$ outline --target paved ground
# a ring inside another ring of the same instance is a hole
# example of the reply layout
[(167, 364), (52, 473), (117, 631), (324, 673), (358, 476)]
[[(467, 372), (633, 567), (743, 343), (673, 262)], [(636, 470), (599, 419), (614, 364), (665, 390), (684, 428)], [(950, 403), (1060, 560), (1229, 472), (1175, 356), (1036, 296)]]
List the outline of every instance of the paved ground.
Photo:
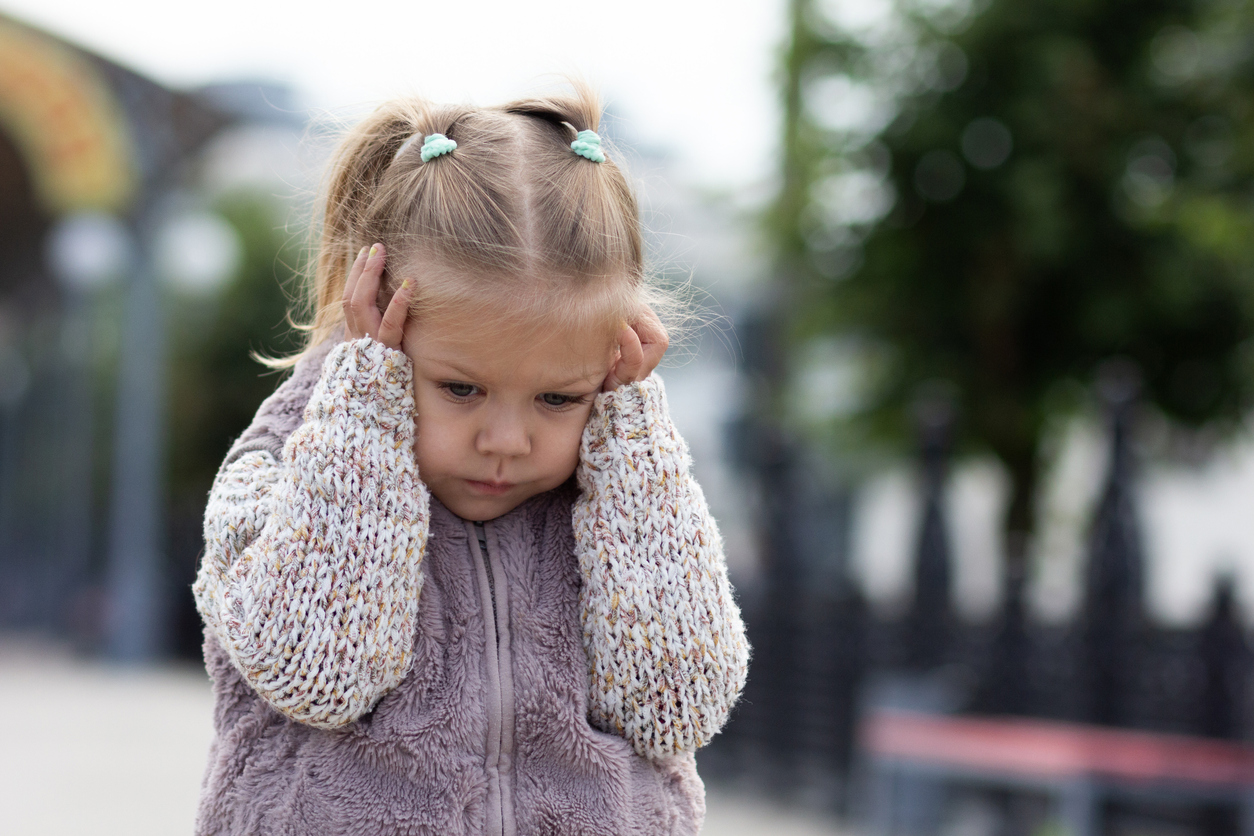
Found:
[[(29, 836), (113, 836), (169, 836), (191, 832), (200, 779), (211, 734), (211, 698), (205, 673), (193, 666), (130, 670), (76, 660), (57, 647), (0, 635), (0, 715), (7, 726), (0, 734), (0, 802), (4, 832)], [(705, 836), (817, 836), (839, 832), (832, 822), (772, 807), (747, 797), (710, 788)]]

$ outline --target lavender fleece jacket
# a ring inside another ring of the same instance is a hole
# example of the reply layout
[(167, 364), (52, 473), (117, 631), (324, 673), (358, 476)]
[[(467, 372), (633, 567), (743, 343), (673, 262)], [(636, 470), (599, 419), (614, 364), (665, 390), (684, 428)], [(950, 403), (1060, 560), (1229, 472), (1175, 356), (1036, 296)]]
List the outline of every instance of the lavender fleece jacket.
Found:
[(483, 524), (461, 520), (428, 495), (412, 464), (412, 390), (406, 358), (370, 340), (321, 346), (262, 407), (223, 465), (206, 514), (206, 553), (194, 592), (206, 622), (205, 657), (216, 695), (215, 730), (197, 821), (197, 834), (696, 834), (704, 818), (704, 791), (691, 754), (721, 727), (744, 682), (748, 649), (726, 577), (716, 528), (688, 471), (687, 450), (669, 422), (659, 382), (636, 384), (599, 396), (585, 434), (577, 478)]

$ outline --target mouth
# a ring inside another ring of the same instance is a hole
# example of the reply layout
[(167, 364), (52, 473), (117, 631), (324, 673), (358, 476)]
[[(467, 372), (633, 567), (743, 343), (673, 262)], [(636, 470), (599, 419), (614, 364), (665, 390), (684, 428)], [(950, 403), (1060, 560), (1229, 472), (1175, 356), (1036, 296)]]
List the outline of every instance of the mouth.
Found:
[(507, 492), (514, 487), (514, 483), (504, 482), (487, 482), (467, 479), (467, 483), (473, 491), (485, 495), (501, 495)]

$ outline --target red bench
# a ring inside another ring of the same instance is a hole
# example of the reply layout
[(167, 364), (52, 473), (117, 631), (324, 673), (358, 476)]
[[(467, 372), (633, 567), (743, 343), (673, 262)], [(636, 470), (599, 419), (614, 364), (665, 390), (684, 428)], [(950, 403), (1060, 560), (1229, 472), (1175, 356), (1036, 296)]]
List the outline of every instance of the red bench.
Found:
[(1232, 803), (1242, 810), (1242, 834), (1254, 836), (1254, 746), (1201, 738), (1032, 719), (942, 716), (882, 710), (866, 717), (860, 730), (861, 749), (869, 756), (877, 787), (876, 812), (878, 829), (886, 836), (900, 832), (934, 829), (935, 822), (925, 821), (939, 813), (939, 805), (923, 803), (935, 809), (922, 811), (910, 794), (926, 796), (942, 784), (955, 783), (1042, 792), (1055, 798), (1059, 820), (1073, 836), (1097, 836), (1100, 804), (1107, 797), (1139, 797)]

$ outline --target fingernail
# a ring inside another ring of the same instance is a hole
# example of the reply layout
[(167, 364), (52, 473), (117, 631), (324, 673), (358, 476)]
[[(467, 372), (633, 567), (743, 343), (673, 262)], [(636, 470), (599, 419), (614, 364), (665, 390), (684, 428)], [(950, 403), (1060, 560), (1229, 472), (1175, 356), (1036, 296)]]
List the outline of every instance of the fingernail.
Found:
[(369, 252), (369, 256), (373, 257), (376, 253), (378, 248), (376, 247), (378, 246), (371, 246)]
[(363, 246), (360, 250), (358, 254), (357, 258), (361, 258), (363, 254), (365, 254), (367, 250), (367, 247)]
[(402, 291), (408, 288), (410, 284), (410, 279), (404, 279), (400, 288)]

